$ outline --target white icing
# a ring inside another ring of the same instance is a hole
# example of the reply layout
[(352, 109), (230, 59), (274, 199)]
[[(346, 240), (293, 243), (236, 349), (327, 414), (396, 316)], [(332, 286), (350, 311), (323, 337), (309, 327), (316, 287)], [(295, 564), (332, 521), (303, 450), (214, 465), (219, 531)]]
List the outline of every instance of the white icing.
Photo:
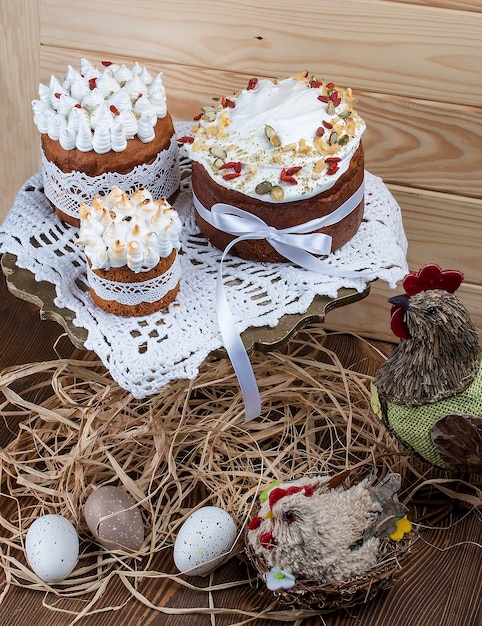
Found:
[(165, 199), (154, 201), (151, 195), (146, 189), (138, 190), (130, 197), (115, 185), (104, 201), (96, 195), (91, 205), (81, 203), (80, 214), (81, 223), (77, 245), (84, 248), (85, 253), (91, 263), (93, 269), (105, 269), (127, 265), (134, 272), (147, 271), (157, 265), (160, 259), (169, 256), (173, 250), (178, 250), (180, 246), (181, 223), (177, 213)]
[(121, 123), (117, 122), (113, 126), (111, 130), (111, 140), (112, 150), (116, 152), (122, 152), (126, 148), (127, 144), (127, 140), (124, 134), (124, 131)]
[(72, 128), (66, 127), (62, 131), (59, 138), (59, 142), (62, 148), (66, 150), (70, 150), (75, 148), (76, 142), (76, 137), (75, 133)]
[(54, 114), (49, 117), (48, 122), (48, 132), (49, 136), (53, 139), (58, 140), (63, 130), (66, 125), (66, 120), (62, 116), (58, 114)]
[(147, 143), (153, 140), (154, 136), (154, 130), (151, 122), (152, 118), (150, 114), (142, 115), (138, 122), (138, 137), (142, 142)]
[(92, 134), (89, 127), (85, 124), (81, 124), (77, 132), (76, 143), (76, 147), (79, 151), (84, 152), (90, 152), (93, 148), (93, 141)]
[[(255, 192), (256, 185), (264, 181), (283, 188), (284, 196), (283, 201), (287, 202), (310, 197), (329, 189), (348, 168), (352, 157), (359, 146), (361, 137), (365, 129), (365, 123), (353, 108), (355, 102), (350, 89), (340, 89), (325, 81), (319, 86), (311, 86), (311, 80), (303, 75), (279, 81), (259, 80), (253, 88), (242, 90), (240, 94), (229, 98), (230, 103), (215, 103), (209, 112), (205, 106), (203, 116), (191, 130), (195, 142), (184, 145), (191, 159), (200, 162), (218, 184), (268, 202), (276, 202), (269, 193), (260, 195)], [(221, 148), (226, 152), (225, 163), (234, 162), (241, 163), (241, 176), (227, 180), (223, 176), (233, 173), (233, 169), (218, 169), (219, 163), (211, 151)], [(289, 184), (279, 179), (282, 170), (297, 166), (303, 167), (293, 175), (298, 184)], [(280, 147), (271, 144), (265, 133), (266, 126), (271, 127), (279, 139)], [(325, 158), (337, 157), (336, 172), (330, 173)], [(341, 143), (329, 143), (331, 132), (336, 132)], [(325, 99), (332, 96), (332, 106), (320, 100), (320, 96)], [(334, 108), (329, 113), (329, 106)]]
[[(64, 149), (77, 148), (83, 152), (93, 150), (101, 154), (112, 149), (120, 153), (128, 144), (123, 140), (132, 138), (139, 132), (138, 123), (142, 119), (140, 139), (144, 142), (151, 142), (155, 136), (154, 128), (158, 118), (164, 118), (167, 114), (166, 94), (162, 81), (162, 72), (153, 77), (147, 70), (136, 63), (130, 68), (125, 65), (112, 64), (100, 70), (86, 59), (81, 59), (80, 71), (75, 70), (69, 65), (62, 84), (53, 74), (48, 85), (39, 84), (39, 99), (32, 102), (35, 123), (40, 133), (47, 134), (52, 140), (62, 140), (61, 144)], [(115, 140), (107, 138), (114, 124), (120, 124), (122, 133), (116, 127)], [(91, 136), (90, 141), (86, 135), (86, 128)], [(64, 127), (68, 127), (68, 133), (64, 133)]]

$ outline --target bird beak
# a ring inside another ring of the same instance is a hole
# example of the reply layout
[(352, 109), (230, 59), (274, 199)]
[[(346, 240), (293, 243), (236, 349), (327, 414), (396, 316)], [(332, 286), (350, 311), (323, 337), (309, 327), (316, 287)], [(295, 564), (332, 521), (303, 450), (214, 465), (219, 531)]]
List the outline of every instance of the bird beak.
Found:
[(272, 511), (270, 510), (265, 514), (264, 519), (273, 519), (274, 517), (274, 515)]
[(399, 306), (402, 310), (407, 311), (409, 307), (409, 296), (406, 294), (402, 294), (395, 296), (388, 299), (388, 302), (392, 304), (393, 305)]

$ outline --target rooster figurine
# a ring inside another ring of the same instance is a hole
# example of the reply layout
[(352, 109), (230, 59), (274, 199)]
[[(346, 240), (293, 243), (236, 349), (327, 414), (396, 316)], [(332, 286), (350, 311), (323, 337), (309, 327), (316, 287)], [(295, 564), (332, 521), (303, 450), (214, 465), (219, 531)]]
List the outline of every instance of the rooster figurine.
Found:
[(248, 545), (257, 557), (262, 559), (272, 570), (291, 579), (298, 578), (323, 582), (344, 581), (363, 574), (376, 564), (382, 537), (397, 531), (397, 521), (403, 519), (410, 525), (405, 518), (407, 509), (393, 497), (400, 488), (401, 479), (398, 474), (390, 473), (376, 486), (369, 477), (347, 489), (340, 484), (346, 478), (347, 472), (343, 472), (338, 475), (293, 481), (273, 487), (262, 502), (257, 516), (250, 521), (246, 539)]
[(482, 379), (481, 352), (477, 331), (465, 308), (454, 294), (463, 280), (463, 274), (455, 270), (442, 270), (437, 264), (425, 265), (418, 273), (408, 274), (403, 281), (404, 294), (388, 299), (392, 306), (391, 329), (401, 340), (393, 353), (376, 373), (372, 390), (372, 406), (394, 435), (406, 446), (424, 460), (437, 467), (448, 470), (457, 470), (480, 474), (482, 470)]

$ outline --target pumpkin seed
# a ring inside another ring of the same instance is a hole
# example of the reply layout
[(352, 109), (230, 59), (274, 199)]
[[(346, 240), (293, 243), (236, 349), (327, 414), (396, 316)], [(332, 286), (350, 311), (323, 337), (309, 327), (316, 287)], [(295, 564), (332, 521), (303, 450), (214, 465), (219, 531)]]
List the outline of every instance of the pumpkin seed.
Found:
[(202, 119), (203, 121), (212, 122), (216, 119), (216, 115), (217, 115), (216, 111), (212, 110), (205, 112), (202, 117)]
[(268, 181), (263, 181), (257, 185), (255, 189), (255, 193), (259, 195), (262, 195), (270, 193), (273, 187), (272, 183)]
[(350, 138), (349, 135), (345, 134), (338, 140), (338, 144), (341, 146), (343, 146), (347, 144)]
[(334, 115), (335, 113), (335, 106), (333, 102), (333, 101), (330, 100), (327, 104), (327, 113), (330, 115)]
[(216, 158), (212, 165), (213, 169), (215, 170), (219, 170), (224, 163), (224, 160), (220, 158)]
[(334, 131), (330, 134), (330, 135), (328, 143), (330, 144), (328, 145), (334, 145), (338, 140), (338, 133)]
[(345, 119), (349, 117), (352, 113), (352, 111), (348, 110), (349, 111), (344, 111), (338, 114), (341, 119)]
[(271, 197), (275, 200), (279, 202), (281, 202), (284, 198), (284, 191), (282, 187), (277, 185), (276, 185), (271, 188), (270, 193)]
[(218, 146), (212, 146), (209, 151), (210, 151), (211, 155), (217, 158), (222, 159), (226, 159), (227, 155), (226, 151), (222, 148)]
[(265, 125), (264, 131), (266, 136), (268, 140), (272, 145), (276, 147), (280, 147), (281, 146), (281, 142), (275, 130), (269, 125)]

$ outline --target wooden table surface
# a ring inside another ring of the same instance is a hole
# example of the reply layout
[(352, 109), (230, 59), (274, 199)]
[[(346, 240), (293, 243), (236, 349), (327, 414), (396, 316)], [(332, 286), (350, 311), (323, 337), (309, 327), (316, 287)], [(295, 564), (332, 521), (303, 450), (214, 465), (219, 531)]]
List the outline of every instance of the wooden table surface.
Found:
[[(437, 528), (421, 529), (421, 537), (407, 561), (395, 586), (367, 604), (325, 615), (307, 618), (297, 622), (293, 619), (283, 623), (296, 623), (300, 626), (465, 626), (482, 626), (481, 592), (482, 586), (481, 549), (482, 545), (482, 517), (480, 511), (466, 511), (458, 509), (437, 522)], [(242, 615), (175, 614), (176, 607), (208, 607), (211, 599), (217, 607), (236, 607), (248, 611), (255, 609), (259, 600), (259, 590), (248, 585), (213, 592), (212, 598), (206, 593), (188, 590), (172, 581), (144, 580), (141, 591), (155, 606), (168, 608), (169, 614), (148, 607), (131, 598), (120, 581), (113, 581), (101, 603), (106, 606), (123, 606), (118, 610), (105, 612), (80, 620), (79, 624), (91, 626), (131, 626), (135, 625), (168, 626), (224, 626), (244, 623), (271, 626), (282, 623), (277, 619), (257, 619), (244, 622)], [(63, 334), (62, 328), (54, 322), (40, 320), (38, 308), (13, 296), (8, 292), (4, 277), (0, 277), (0, 369), (12, 365), (58, 358), (57, 350), (64, 358), (91, 359), (93, 354), (75, 348)], [(66, 626), (72, 622), (74, 616), (50, 610), (43, 604), (46, 599), (43, 593), (12, 586), (0, 604), (0, 626)], [(213, 584), (246, 579), (246, 565), (235, 558), (214, 572)], [(350, 336), (333, 336), (330, 347), (337, 350), (340, 357), (348, 362), (357, 362), (357, 342)], [(169, 571), (171, 556), (165, 553), (157, 555), (155, 565), (160, 571)], [(4, 446), (12, 436), (4, 424), (0, 422), (0, 445)], [(4, 586), (4, 578), (2, 569), (0, 593)], [(7, 507), (7, 500), (2, 498), (0, 506)], [(54, 597), (49, 597), (48, 602), (53, 603)]]

